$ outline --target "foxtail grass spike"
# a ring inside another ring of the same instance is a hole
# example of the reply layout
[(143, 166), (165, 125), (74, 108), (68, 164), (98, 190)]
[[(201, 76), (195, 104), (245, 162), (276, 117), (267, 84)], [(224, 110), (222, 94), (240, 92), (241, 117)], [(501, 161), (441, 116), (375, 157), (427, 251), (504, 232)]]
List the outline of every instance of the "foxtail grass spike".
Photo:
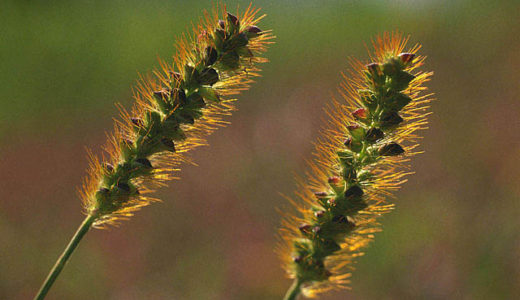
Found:
[(285, 268), (289, 277), (294, 279), (294, 284), (287, 293), (285, 300), (296, 299), (300, 293), (309, 298), (331, 289), (348, 288), (354, 262), (380, 229), (377, 219), (394, 208), (388, 200), (392, 193), (405, 181), (404, 177), (409, 174), (407, 163), (410, 157), (417, 154), (417, 130), (427, 129), (428, 104), (432, 98), (432, 94), (427, 94), (425, 84), (433, 73), (418, 71), (426, 57), (417, 55), (419, 44), (405, 51), (408, 38), (399, 33), (391, 33), (377, 38), (373, 41), (374, 49), (367, 64), (353, 59), (351, 65), (353, 70), (349, 76), (342, 75), (345, 79), (339, 90), (342, 99), (336, 100), (326, 109), (328, 120), (322, 137), (316, 145), (315, 161), (310, 163), (310, 171), (306, 179), (300, 179), (299, 189), (296, 193), (298, 199), (289, 199), (298, 213), (287, 214), (282, 221), (279, 250)]
[(100, 228), (115, 224), (132, 216), (135, 211), (157, 200), (150, 195), (155, 189), (175, 177), (171, 174), (179, 170), (180, 163), (190, 162), (187, 152), (206, 144), (205, 137), (218, 128), (227, 124), (224, 118), (234, 110), (234, 96), (247, 89), (255, 76), (260, 76), (257, 64), (268, 61), (261, 56), (273, 37), (271, 33), (258, 27), (258, 23), (265, 15), (259, 15), (259, 10), (250, 5), (242, 15), (229, 13), (224, 6), (217, 5), (212, 14), (206, 11), (198, 26), (193, 27), (193, 33), (189, 38), (183, 37), (177, 45), (177, 52), (172, 63), (160, 62), (161, 68), (153, 72), (153, 76), (142, 76), (134, 93), (135, 103), (130, 112), (120, 107), (121, 119), (116, 122), (114, 132), (109, 136), (104, 155), (98, 158), (91, 154), (89, 171), (83, 187), (80, 191), (87, 217), (45, 282), (35, 299), (43, 299), (80, 239), (91, 227)]

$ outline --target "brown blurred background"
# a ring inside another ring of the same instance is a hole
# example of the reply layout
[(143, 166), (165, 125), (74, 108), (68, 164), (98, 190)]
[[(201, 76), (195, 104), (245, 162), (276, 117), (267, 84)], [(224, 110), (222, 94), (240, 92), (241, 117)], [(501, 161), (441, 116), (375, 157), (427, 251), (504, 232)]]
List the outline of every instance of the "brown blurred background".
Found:
[[(412, 43), (420, 42), (428, 59), (426, 69), (436, 71), (430, 86), (438, 100), (433, 104), (430, 130), (425, 131), (421, 149), (427, 151), (412, 162), (416, 172), (397, 194), (397, 210), (382, 219), (384, 229), (357, 264), (351, 291), (330, 293), (320, 299), (520, 299), (520, 141), (520, 84), (520, 3), (516, 1), (292, 1), (255, 1), (267, 16), (260, 26), (273, 29), (278, 38), (267, 54), (271, 61), (250, 91), (242, 94), (230, 126), (211, 135), (210, 146), (192, 153), (199, 166), (184, 166), (179, 180), (159, 192), (163, 203), (152, 205), (118, 228), (89, 232), (50, 292), (49, 299), (280, 299), (291, 282), (285, 278), (273, 249), (279, 217), (275, 209), (287, 203), (278, 193), (291, 194), (295, 187), (292, 174), (303, 172), (325, 115), (322, 110), (340, 81), (339, 72), (347, 70), (347, 56), (367, 57), (364, 47), (376, 34), (397, 29), (410, 34)], [(202, 9), (212, 7), (212, 1), (1, 1), (0, 10), (0, 299), (31, 299), (83, 217), (77, 192), (87, 165), (85, 146), (98, 151), (117, 111), (114, 102), (131, 105), (131, 88), (138, 74), (157, 66), (156, 57), (171, 58), (175, 39), (200, 17)], [(228, 1), (229, 7), (236, 8), (237, 1)], [(244, 9), (247, 1), (238, 1)]]

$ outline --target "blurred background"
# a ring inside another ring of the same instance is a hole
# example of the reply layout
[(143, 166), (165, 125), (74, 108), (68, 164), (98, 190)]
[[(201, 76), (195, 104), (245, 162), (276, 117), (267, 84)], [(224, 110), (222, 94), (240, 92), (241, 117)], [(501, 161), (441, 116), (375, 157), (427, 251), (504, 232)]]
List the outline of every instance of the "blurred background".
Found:
[[(158, 193), (165, 202), (147, 207), (119, 228), (90, 231), (50, 292), (49, 299), (280, 299), (290, 285), (273, 250), (280, 217), (275, 209), (287, 203), (278, 193), (291, 194), (296, 186), (292, 175), (304, 172), (324, 117), (323, 108), (340, 82), (339, 72), (348, 70), (347, 56), (367, 59), (365, 47), (376, 34), (397, 29), (411, 34), (411, 43), (420, 42), (428, 58), (425, 70), (436, 71), (429, 88), (436, 94), (429, 130), (423, 132), (422, 154), (412, 161), (415, 173), (397, 194), (397, 209), (382, 219), (384, 229), (359, 260), (352, 281), (353, 290), (330, 293), (319, 299), (518, 299), (520, 295), (520, 118), (520, 21), (519, 1), (259, 1), (254, 2), (268, 15), (261, 24), (262, 29), (273, 29), (277, 39), (266, 55), (272, 61), (264, 66), (263, 77), (239, 98), (238, 111), (231, 117), (232, 125), (218, 131), (209, 138), (211, 146), (192, 152), (198, 166), (185, 165), (180, 179)], [(0, 9), (0, 299), (31, 299), (83, 217), (76, 191), (84, 175), (87, 163), (85, 147), (93, 148), (97, 154), (117, 112), (114, 103), (131, 106), (131, 89), (140, 72), (145, 73), (158, 65), (156, 57), (171, 58), (176, 38), (201, 16), (203, 9), (213, 7), (212, 1), (1, 1)], [(249, 1), (227, 1), (229, 8), (246, 7)]]

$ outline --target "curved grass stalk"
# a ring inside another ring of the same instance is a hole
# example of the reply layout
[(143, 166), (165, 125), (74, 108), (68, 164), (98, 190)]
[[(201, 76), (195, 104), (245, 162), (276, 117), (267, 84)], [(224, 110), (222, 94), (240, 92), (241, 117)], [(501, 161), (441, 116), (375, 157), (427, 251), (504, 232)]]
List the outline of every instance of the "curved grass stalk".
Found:
[(91, 227), (103, 228), (129, 218), (140, 208), (158, 200), (149, 196), (158, 187), (175, 178), (172, 173), (178, 171), (181, 163), (190, 161), (187, 152), (206, 144), (205, 137), (218, 128), (228, 123), (223, 119), (234, 111), (233, 96), (248, 88), (252, 77), (259, 76), (257, 64), (268, 61), (260, 56), (273, 37), (269, 31), (263, 31), (256, 25), (264, 16), (258, 16), (258, 10), (250, 6), (241, 16), (228, 13), (225, 7), (217, 7), (213, 13), (206, 13), (199, 25), (195, 26), (191, 37), (181, 39), (177, 46), (177, 53), (172, 64), (161, 62), (161, 69), (154, 72), (154, 76), (143, 76), (138, 84), (135, 96), (136, 101), (130, 112), (120, 107), (121, 119), (116, 121), (114, 133), (109, 136), (104, 155), (99, 159), (90, 154), (89, 174), (81, 191), (86, 218), (43, 284), (35, 299), (43, 299), (82, 238)]

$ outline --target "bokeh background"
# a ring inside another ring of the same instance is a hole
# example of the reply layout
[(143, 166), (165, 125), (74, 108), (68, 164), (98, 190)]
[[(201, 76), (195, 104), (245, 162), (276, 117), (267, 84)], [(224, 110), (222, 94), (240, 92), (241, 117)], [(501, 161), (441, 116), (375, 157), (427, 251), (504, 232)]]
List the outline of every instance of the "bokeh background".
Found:
[[(378, 33), (398, 29), (412, 35), (411, 42), (423, 43), (422, 54), (428, 54), (427, 69), (436, 71), (430, 86), (438, 100), (433, 104), (430, 130), (424, 132), (421, 149), (427, 151), (412, 162), (416, 173), (397, 195), (397, 209), (382, 219), (384, 228), (358, 263), (352, 281), (353, 290), (330, 293), (320, 299), (518, 299), (520, 295), (520, 82), (520, 3), (516, 1), (255, 1), (267, 16), (260, 26), (273, 29), (278, 38), (267, 54), (271, 62), (264, 65), (263, 77), (247, 92), (241, 95), (231, 125), (210, 137), (210, 147), (200, 148), (192, 154), (199, 166), (184, 165), (180, 179), (159, 192), (164, 202), (146, 208), (119, 228), (89, 232), (49, 294), (50, 299), (280, 299), (289, 285), (273, 250), (279, 219), (276, 209), (286, 203), (279, 193), (290, 194), (295, 188), (292, 174), (304, 172), (324, 116), (323, 109), (340, 80), (339, 72), (347, 70), (347, 56), (366, 59), (365, 45)], [(31, 299), (83, 217), (77, 192), (87, 165), (85, 146), (98, 151), (117, 111), (113, 103), (131, 104), (131, 89), (139, 74), (157, 67), (157, 57), (171, 58), (175, 39), (196, 21), (204, 8), (212, 8), (212, 1), (3, 1), (0, 9), (0, 299)], [(229, 8), (247, 7), (248, 1), (228, 1)]]

